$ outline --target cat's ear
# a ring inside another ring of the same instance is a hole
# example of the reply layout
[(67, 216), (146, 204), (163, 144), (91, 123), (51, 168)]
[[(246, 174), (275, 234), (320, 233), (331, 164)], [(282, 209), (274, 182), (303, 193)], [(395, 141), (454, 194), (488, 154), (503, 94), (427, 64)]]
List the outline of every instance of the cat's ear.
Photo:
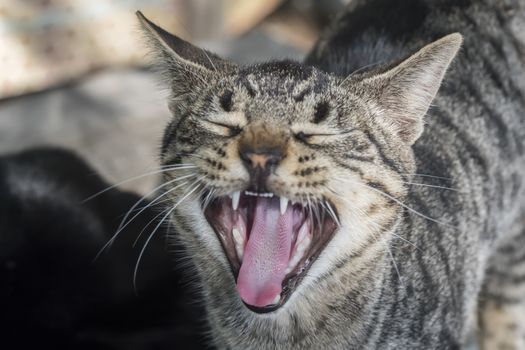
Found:
[(217, 76), (235, 70), (236, 65), (210, 52), (195, 46), (184, 40), (168, 32), (155, 24), (148, 19), (138, 10), (136, 13), (147, 39), (158, 57), (167, 79), (171, 81), (172, 87), (182, 93), (186, 90), (194, 89), (201, 84), (205, 84), (210, 77)]
[(372, 99), (373, 106), (378, 107), (378, 120), (397, 133), (403, 141), (412, 144), (417, 140), (423, 131), (424, 117), (440, 86), (447, 69), (460, 48), (462, 41), (462, 37), (458, 32), (446, 36), (424, 47), (416, 53), (385, 72), (367, 77), (358, 83), (363, 94)]

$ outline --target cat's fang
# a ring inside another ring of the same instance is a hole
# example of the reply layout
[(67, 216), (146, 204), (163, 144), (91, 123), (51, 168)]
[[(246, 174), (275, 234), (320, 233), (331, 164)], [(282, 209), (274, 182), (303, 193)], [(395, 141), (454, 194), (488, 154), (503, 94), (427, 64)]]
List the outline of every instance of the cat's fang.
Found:
[(287, 209), (289, 200), (285, 197), (280, 197), (280, 211), (281, 215), (284, 215)]
[(240, 192), (238, 191), (234, 192), (233, 191), (232, 198), (232, 206), (233, 210), (237, 210), (239, 205), (240, 196)]

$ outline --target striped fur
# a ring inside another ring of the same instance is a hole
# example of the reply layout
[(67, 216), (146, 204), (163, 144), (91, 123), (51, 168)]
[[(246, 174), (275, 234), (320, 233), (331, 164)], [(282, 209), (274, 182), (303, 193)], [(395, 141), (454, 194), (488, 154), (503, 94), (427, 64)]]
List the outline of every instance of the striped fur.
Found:
[[(329, 197), (340, 215), (341, 227), (285, 306), (270, 314), (256, 314), (247, 309), (236, 295), (234, 279), (216, 236), (204, 219), (197, 195), (175, 209), (172, 220), (194, 263), (202, 284), (213, 342), (220, 349), (461, 349), (478, 318), (483, 349), (523, 349), (523, 314), (515, 311), (523, 307), (525, 296), (525, 153), (525, 2), (521, 0), (354, 0), (318, 43), (304, 63), (276, 62), (240, 68), (215, 56), (191, 58), (191, 50), (179, 50), (180, 45), (157, 45), (165, 66), (165, 77), (176, 82), (170, 107), (175, 114), (164, 139), (162, 162), (190, 162), (198, 166), (200, 178), (195, 191), (213, 187), (215, 195), (224, 195), (242, 188), (248, 177), (238, 157), (238, 142), (244, 132), (278, 134), (287, 143), (287, 156), (271, 179), (271, 191), (299, 201)], [(458, 38), (450, 37), (399, 63), (422, 47), (454, 31), (464, 35), (464, 43), (422, 124), (429, 97), (457, 49)], [(174, 203), (184, 196), (191, 188), (173, 192)], [(337, 136), (304, 136), (331, 133)]]

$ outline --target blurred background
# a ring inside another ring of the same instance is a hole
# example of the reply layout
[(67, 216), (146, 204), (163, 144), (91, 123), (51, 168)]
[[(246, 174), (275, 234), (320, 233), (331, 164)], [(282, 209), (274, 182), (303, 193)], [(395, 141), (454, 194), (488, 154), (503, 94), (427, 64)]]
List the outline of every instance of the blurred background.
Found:
[[(348, 0), (62, 0), (0, 0), (0, 154), (43, 145), (61, 146), (77, 151), (109, 182), (116, 183), (151, 170), (157, 166), (158, 145), (169, 116), (165, 100), (166, 94), (148, 67), (149, 57), (134, 12), (139, 10), (156, 23), (179, 36), (242, 64), (277, 58), (301, 59), (314, 43), (322, 28), (332, 19)], [(123, 184), (124, 188), (144, 193), (156, 182), (154, 176)]]

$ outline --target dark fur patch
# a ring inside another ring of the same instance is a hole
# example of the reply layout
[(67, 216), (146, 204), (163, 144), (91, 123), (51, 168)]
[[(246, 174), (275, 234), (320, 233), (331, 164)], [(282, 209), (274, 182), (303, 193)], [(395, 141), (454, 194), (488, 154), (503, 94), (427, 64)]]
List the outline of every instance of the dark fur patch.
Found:
[(231, 111), (232, 105), (232, 101), (233, 93), (231, 90), (227, 90), (220, 96), (219, 101), (221, 106), (223, 110), (228, 112)]
[(325, 120), (328, 116), (330, 111), (330, 105), (327, 101), (323, 101), (321, 102), (320, 102), (316, 105), (314, 115), (314, 119), (311, 121), (316, 124), (320, 123)]

